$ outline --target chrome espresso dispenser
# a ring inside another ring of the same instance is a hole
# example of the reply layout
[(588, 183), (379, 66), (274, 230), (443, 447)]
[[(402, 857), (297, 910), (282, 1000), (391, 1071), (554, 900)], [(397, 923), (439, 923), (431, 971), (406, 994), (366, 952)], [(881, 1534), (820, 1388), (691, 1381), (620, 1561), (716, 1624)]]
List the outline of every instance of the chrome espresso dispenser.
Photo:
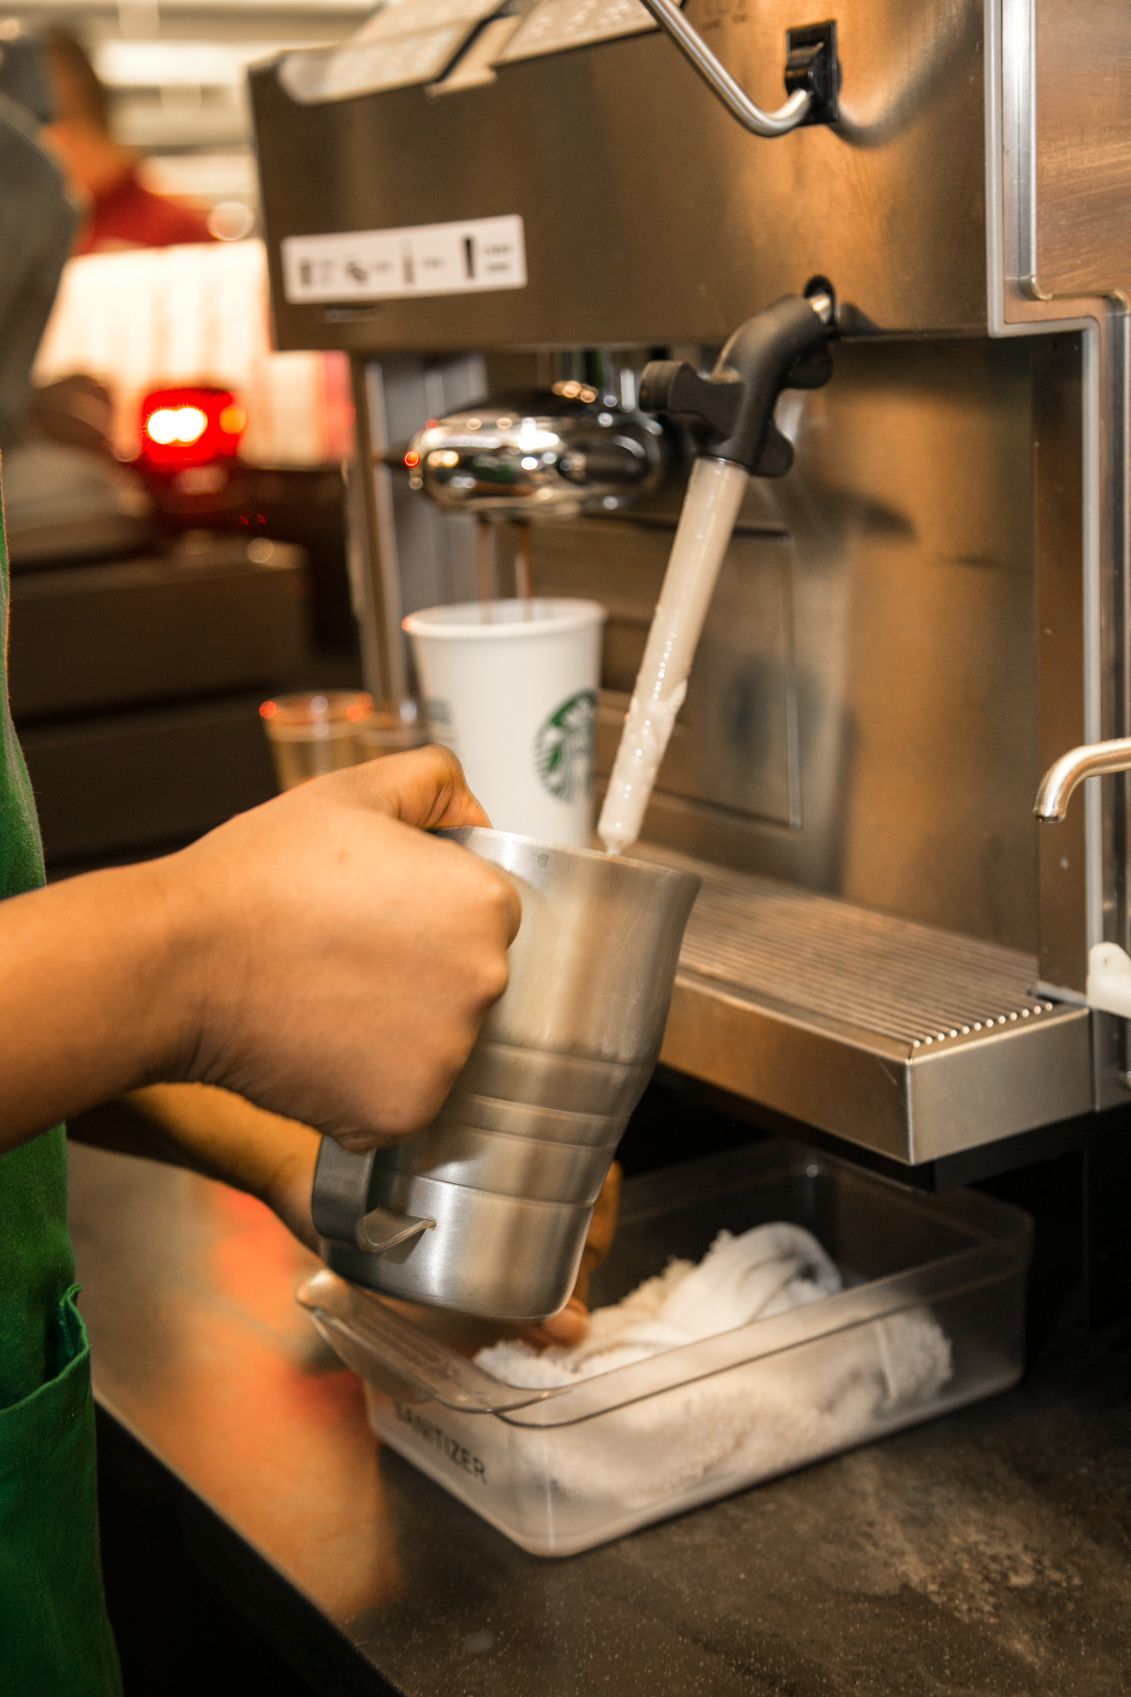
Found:
[[(662, 1056), (672, 1068), (896, 1163), (967, 1173), (1024, 1158), (1042, 1127), (1098, 1133), (1098, 1112), (1128, 1102), (1129, 928), (1127, 863), (1131, 704), (1128, 658), (1128, 289), (1131, 285), (1131, 11), (1123, 0), (882, 0), (760, 0), (756, 7), (667, 0), (388, 0), (349, 41), (328, 52), (290, 54), (253, 72), (252, 93), (279, 345), (343, 350), (351, 357), (358, 416), (355, 583), (369, 685), (394, 727), (416, 714), (400, 618), (420, 605), (475, 596), (478, 519), (535, 520), (528, 534), (538, 593), (598, 598), (608, 609), (597, 767), (608, 774), (695, 459), (745, 465), (746, 477), (689, 684), (646, 819), (646, 852), (703, 878), (684, 942)], [(735, 357), (781, 302), (812, 334), (777, 363)]]

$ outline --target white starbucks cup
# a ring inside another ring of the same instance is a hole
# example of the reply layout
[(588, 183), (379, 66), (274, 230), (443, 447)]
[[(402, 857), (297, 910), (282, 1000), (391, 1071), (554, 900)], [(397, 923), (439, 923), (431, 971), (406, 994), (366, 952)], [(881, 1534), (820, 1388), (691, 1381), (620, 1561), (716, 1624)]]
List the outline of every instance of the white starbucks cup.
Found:
[(496, 828), (572, 846), (589, 844), (593, 831), (592, 764), (604, 608), (596, 602), (571, 599), (513, 599), (435, 607), (409, 615), (403, 625), (411, 640), (430, 735), (456, 752), (470, 784)]

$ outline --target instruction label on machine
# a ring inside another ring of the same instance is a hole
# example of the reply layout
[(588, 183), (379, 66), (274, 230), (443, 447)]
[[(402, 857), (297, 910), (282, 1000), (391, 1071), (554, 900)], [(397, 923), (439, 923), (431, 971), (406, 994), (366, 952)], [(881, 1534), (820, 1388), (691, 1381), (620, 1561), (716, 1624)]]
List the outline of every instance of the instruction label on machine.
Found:
[(285, 297), (295, 304), (361, 301), (509, 290), (525, 287), (527, 281), (523, 219), (515, 214), (476, 220), (370, 231), (287, 237), (281, 242)]

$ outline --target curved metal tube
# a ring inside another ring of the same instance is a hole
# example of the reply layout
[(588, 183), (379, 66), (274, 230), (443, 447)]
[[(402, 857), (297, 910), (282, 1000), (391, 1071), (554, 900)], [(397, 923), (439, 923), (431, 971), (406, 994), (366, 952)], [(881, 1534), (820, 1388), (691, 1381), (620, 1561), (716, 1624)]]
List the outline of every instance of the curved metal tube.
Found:
[(1077, 747), (1068, 751), (1052, 764), (1041, 781), (1034, 809), (1037, 818), (1045, 823), (1065, 819), (1069, 800), (1080, 783), (1089, 777), (1131, 771), (1131, 736)]
[(657, 23), (670, 37), (696, 71), (744, 128), (751, 133), (766, 137), (781, 136), (794, 130), (803, 120), (812, 102), (812, 96), (806, 89), (795, 92), (775, 111), (767, 112), (754, 103), (717, 58), (682, 12), (675, 0), (641, 0)]

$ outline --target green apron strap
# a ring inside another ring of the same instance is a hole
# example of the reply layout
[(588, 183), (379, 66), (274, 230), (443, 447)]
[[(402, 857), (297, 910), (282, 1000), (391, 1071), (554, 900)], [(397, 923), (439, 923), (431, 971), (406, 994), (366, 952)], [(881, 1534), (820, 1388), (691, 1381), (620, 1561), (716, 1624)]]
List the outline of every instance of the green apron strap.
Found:
[(0, 1689), (6, 1697), (115, 1697), (120, 1689), (117, 1658), (104, 1606), (95, 1531), (97, 1520), (93, 1405), (87, 1335), (74, 1301), (78, 1286), (73, 1286), (58, 1305), (56, 1339), (59, 1358), (55, 1375), (18, 1403), (0, 1411)]
[[(57, 1128), (0, 1157), (0, 1697), (117, 1697), (121, 1685), (102, 1593), (97, 1536), (94, 1424), (88, 1342), (75, 1302), (73, 1260), (66, 1220), (65, 1132)], [(0, 521), (0, 899), (36, 887), (44, 881), (41, 848), (27, 775), (10, 717), (6, 677), (8, 600), (6, 555)]]

